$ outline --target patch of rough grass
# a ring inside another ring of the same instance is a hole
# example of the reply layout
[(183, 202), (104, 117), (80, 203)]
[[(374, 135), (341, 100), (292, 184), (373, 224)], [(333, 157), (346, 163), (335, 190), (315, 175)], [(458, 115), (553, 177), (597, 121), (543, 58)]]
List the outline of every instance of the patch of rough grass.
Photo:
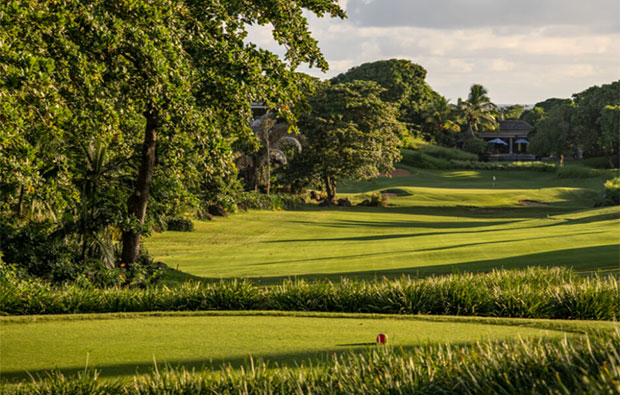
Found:
[(19, 280), (5, 272), (0, 281), (0, 312), (13, 315), (154, 311), (232, 310), (264, 310), (453, 315), (537, 318), (614, 320), (620, 318), (619, 282), (615, 278), (608, 276), (579, 276), (572, 270), (557, 268), (550, 269), (530, 268), (524, 270), (496, 270), (483, 274), (464, 273), (418, 279), (402, 277), (398, 280), (352, 281), (345, 279), (338, 283), (326, 281), (285, 281), (269, 288), (259, 287), (246, 280), (223, 281), (216, 283), (186, 283), (176, 288), (156, 287), (145, 289), (86, 289), (73, 285), (57, 287), (34, 280)]

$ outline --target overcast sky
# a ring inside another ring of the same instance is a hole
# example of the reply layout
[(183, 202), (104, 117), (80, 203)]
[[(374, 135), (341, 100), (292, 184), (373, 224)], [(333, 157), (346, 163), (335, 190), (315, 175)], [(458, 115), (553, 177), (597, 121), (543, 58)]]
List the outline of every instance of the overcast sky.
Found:
[[(332, 77), (362, 63), (391, 58), (407, 59), (419, 64), (427, 70), (427, 81), (431, 87), (454, 102), (460, 97), (466, 98), (470, 85), (480, 83), (488, 89), (491, 99), (498, 104), (532, 104), (550, 97), (568, 97), (593, 85), (599, 85), (620, 79), (620, 0), (341, 0), (341, 5), (347, 12), (348, 18), (343, 20), (309, 17), (309, 27), (330, 65), (330, 70), (325, 74), (316, 69), (299, 68), (300, 70), (323, 79)], [(269, 28), (251, 28), (249, 39), (263, 47), (278, 53), (282, 53), (273, 42)]]

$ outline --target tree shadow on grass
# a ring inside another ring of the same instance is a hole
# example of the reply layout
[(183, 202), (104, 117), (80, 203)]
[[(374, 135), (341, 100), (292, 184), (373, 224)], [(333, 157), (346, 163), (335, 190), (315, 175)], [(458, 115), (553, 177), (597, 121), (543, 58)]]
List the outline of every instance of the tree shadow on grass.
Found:
[(329, 211), (346, 212), (361, 214), (377, 213), (386, 214), (398, 214), (421, 215), (451, 217), (473, 218), (514, 219), (543, 218), (550, 216), (564, 214), (572, 212), (579, 208), (571, 207), (562, 207), (550, 206), (546, 207), (530, 206), (510, 206), (506, 207), (486, 206), (485, 207), (463, 206), (392, 206), (383, 208), (379, 207), (322, 207), (315, 205), (305, 205), (301, 208), (286, 211), (315, 212)]
[(436, 275), (444, 275), (459, 272), (489, 272), (495, 269), (522, 269), (532, 266), (548, 267), (557, 266), (572, 268), (578, 272), (586, 272), (607, 271), (611, 273), (620, 273), (620, 247), (614, 244), (600, 246), (558, 250), (547, 252), (495, 259), (473, 261), (456, 264), (424, 266), (381, 270), (331, 273), (322, 273), (292, 276), (254, 277), (248, 278), (252, 282), (265, 285), (277, 284), (287, 279), (322, 280), (328, 280), (338, 282), (344, 279), (373, 280), (384, 278), (395, 279), (403, 276), (420, 277), (426, 277)]
[[(380, 270), (357, 271), (329, 273), (317, 273), (297, 275), (254, 277), (244, 277), (248, 280), (258, 285), (271, 285), (278, 284), (285, 280), (329, 280), (337, 283), (344, 279), (375, 280), (385, 277), (389, 279), (396, 279), (403, 276), (420, 277), (449, 274), (457, 272), (489, 272), (495, 269), (522, 269), (532, 266), (548, 267), (555, 266), (569, 267), (584, 273), (591, 272), (606, 271), (612, 274), (620, 272), (620, 246), (614, 244), (608, 245), (567, 249), (495, 259), (473, 261), (456, 264), (422, 266)], [(375, 255), (380, 256), (390, 254), (385, 253), (362, 254), (353, 256), (316, 258), (301, 261), (333, 260)], [(257, 263), (259, 265), (300, 262), (298, 261), (282, 261), (278, 262)], [(221, 282), (220, 278), (204, 278), (206, 282)], [(437, 248), (446, 249), (464, 247), (471, 245), (469, 244)], [(487, 244), (515, 241), (526, 241), (530, 239), (487, 242)], [(421, 250), (396, 251), (394, 254), (421, 251)], [(565, 237), (568, 235), (559, 235), (557, 236), (548, 236), (547, 238)]]
[[(263, 361), (268, 362), (270, 367), (274, 368), (282, 366), (296, 367), (302, 364), (306, 366), (310, 363), (314, 365), (318, 362), (328, 362), (336, 355), (340, 355), (350, 352), (363, 352), (370, 349), (375, 343), (342, 344), (326, 344), (325, 348), (312, 351), (303, 351), (284, 353), (277, 353), (254, 356), (249, 355), (226, 358), (204, 358), (177, 360), (156, 360), (157, 367), (160, 372), (167, 367), (175, 368), (182, 367), (188, 370), (205, 371), (218, 370), (224, 367), (229, 366), (235, 369), (250, 366), (251, 358), (256, 363)], [(123, 363), (104, 365), (94, 365), (88, 367), (97, 370), (102, 378), (108, 378), (138, 374), (144, 374), (152, 372), (155, 366), (155, 361), (143, 361), (145, 362)], [(0, 382), (10, 382), (27, 381), (32, 377), (44, 378), (51, 369), (37, 369), (27, 371), (23, 370), (3, 371)], [(53, 370), (58, 371), (65, 375), (74, 375), (85, 370), (84, 367), (59, 367)], [(405, 348), (412, 349), (417, 346), (408, 346)]]
[[(152, 373), (156, 369), (161, 372), (168, 368), (183, 368), (189, 371), (195, 370), (196, 372), (217, 370), (227, 367), (237, 369), (244, 367), (246, 371), (251, 369), (250, 366), (263, 362), (267, 363), (269, 368), (287, 367), (314, 366), (333, 362), (334, 357), (352, 353), (364, 353), (376, 348), (384, 348), (371, 341), (362, 343), (340, 344), (327, 344), (324, 348), (311, 351), (302, 351), (283, 353), (274, 353), (255, 356), (249, 355), (226, 358), (203, 358), (176, 360), (175, 359), (167, 360), (148, 361), (130, 363), (104, 364), (88, 366), (88, 369), (97, 370), (100, 378), (122, 378), (128, 376)], [(67, 376), (72, 376), (85, 371), (85, 367), (59, 367), (52, 369), (16, 370), (6, 370), (2, 372), (0, 383), (13, 383), (23, 381), (29, 381), (33, 378), (45, 378), (49, 373), (59, 372)], [(419, 343), (412, 345), (392, 345), (398, 352), (411, 353), (420, 348), (433, 344), (444, 343), (440, 341), (432, 341), (420, 339)], [(469, 346), (474, 344), (473, 339), (472, 342), (451, 342), (450, 344), (456, 346)], [(530, 325), (513, 325), (516, 326), (527, 327)], [(496, 325), (509, 325), (499, 323)], [(535, 326), (531, 328), (541, 329)], [(502, 339), (494, 339), (498, 341)]]

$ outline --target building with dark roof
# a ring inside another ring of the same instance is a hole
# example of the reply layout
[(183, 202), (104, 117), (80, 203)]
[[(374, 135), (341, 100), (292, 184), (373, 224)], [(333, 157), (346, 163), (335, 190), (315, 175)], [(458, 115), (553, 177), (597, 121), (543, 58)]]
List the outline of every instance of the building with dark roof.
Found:
[(517, 153), (527, 153), (527, 147), (529, 143), (528, 135), (534, 128), (527, 122), (523, 120), (503, 120), (498, 122), (500, 127), (493, 131), (486, 131), (479, 134), (479, 137), (491, 143), (495, 143), (496, 153), (506, 153), (510, 154)]

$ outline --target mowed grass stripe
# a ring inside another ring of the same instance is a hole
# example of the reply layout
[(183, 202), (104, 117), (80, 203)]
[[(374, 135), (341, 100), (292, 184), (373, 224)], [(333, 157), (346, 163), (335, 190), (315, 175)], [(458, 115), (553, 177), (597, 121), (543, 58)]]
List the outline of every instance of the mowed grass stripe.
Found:
[(152, 368), (154, 359), (159, 363), (181, 364), (190, 367), (210, 366), (216, 367), (223, 363), (230, 363), (236, 366), (243, 364), (251, 356), (279, 363), (292, 364), (308, 359), (323, 358), (330, 354), (362, 349), (372, 346), (378, 333), (387, 333), (393, 346), (410, 347), (426, 343), (467, 343), (479, 340), (505, 339), (517, 337), (564, 336), (565, 332), (514, 325), (503, 325), (456, 321), (407, 320), (391, 318), (376, 319), (351, 315), (347, 318), (324, 317), (239, 315), (223, 316), (134, 316), (126, 318), (73, 320), (50, 320), (15, 322), (3, 325), (1, 341), (2, 356), (0, 370), (4, 379), (24, 378), (28, 372), (35, 373), (57, 368), (69, 373), (82, 369), (88, 359), (89, 366), (101, 368), (104, 376), (133, 375), (138, 368), (143, 373)]
[[(491, 219), (475, 218), (471, 210), (463, 208), (460, 216), (436, 216), (407, 214), (388, 208), (381, 211), (369, 211), (354, 209), (310, 210), (271, 212), (257, 211), (235, 215), (231, 218), (210, 223), (198, 222), (194, 233), (169, 232), (153, 235), (147, 242), (148, 249), (157, 259), (191, 274), (211, 278), (248, 277), (278, 277), (333, 273), (341, 274), (367, 272), (381, 275), (381, 271), (400, 269), (413, 271), (418, 268), (511, 259), (523, 256), (523, 262), (503, 266), (508, 268), (548, 264), (549, 254), (558, 253), (554, 263), (584, 270), (617, 266), (619, 251), (605, 247), (618, 244), (619, 208), (611, 207), (534, 219), (523, 217)], [(588, 249), (588, 260), (580, 259), (579, 248)], [(481, 270), (475, 263), (464, 270)], [(564, 253), (567, 249), (573, 250), (570, 254)]]

